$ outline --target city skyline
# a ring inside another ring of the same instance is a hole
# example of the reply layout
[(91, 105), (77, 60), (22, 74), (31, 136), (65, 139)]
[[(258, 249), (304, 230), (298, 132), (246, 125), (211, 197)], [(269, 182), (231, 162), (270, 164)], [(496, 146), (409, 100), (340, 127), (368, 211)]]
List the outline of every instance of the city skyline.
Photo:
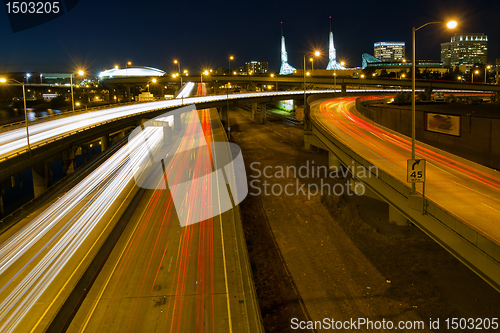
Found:
[(269, 62), (269, 72), (278, 72), (280, 65), (280, 22), (283, 21), (283, 34), (286, 38), (289, 63), (298, 69), (302, 67), (303, 54), (319, 50), (322, 55), (315, 62), (315, 68), (326, 68), (328, 62), (329, 16), (332, 15), (332, 28), (338, 60), (346, 62), (347, 67), (361, 66), (361, 53), (373, 53), (373, 43), (383, 40), (399, 40), (407, 43), (406, 57), (411, 51), (411, 28), (430, 21), (456, 19), (459, 23), (458, 29), (451, 31), (436, 25), (419, 31), (417, 35), (417, 59), (440, 60), (440, 44), (449, 40), (454, 32), (483, 33), (489, 36), (488, 62), (492, 63), (499, 55), (498, 39), (499, 23), (493, 18), (500, 6), (483, 0), (475, 1), (441, 1), (438, 5), (426, 0), (421, 2), (413, 15), (409, 15), (410, 9), (395, 1), (386, 1), (376, 4), (366, 1), (345, 5), (340, 13), (331, 2), (319, 1), (307, 6), (302, 2), (255, 3), (264, 11), (248, 12), (243, 4), (223, 3), (212, 5), (195, 2), (197, 9), (193, 10), (186, 4), (139, 4), (128, 1), (108, 1), (102, 4), (95, 0), (82, 0), (72, 11), (48, 23), (22, 32), (12, 33), (8, 19), (2, 20), (0, 26), (4, 52), (0, 53), (0, 72), (21, 71), (67, 72), (82, 66), (89, 73), (94, 74), (117, 65), (124, 67), (129, 60), (134, 65), (162, 68), (168, 72), (177, 69), (172, 59), (179, 59), (182, 67), (196, 73), (204, 68), (227, 67), (227, 57), (234, 55), (231, 66), (240, 67), (250, 61)]

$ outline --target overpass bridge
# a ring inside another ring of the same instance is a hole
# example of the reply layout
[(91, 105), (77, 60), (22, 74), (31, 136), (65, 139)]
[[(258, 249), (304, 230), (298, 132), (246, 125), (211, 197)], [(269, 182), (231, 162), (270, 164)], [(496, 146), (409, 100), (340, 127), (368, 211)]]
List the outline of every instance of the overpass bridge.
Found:
[[(271, 77), (270, 75), (209, 75), (201, 77), (197, 75), (192, 76), (183, 76), (183, 82), (199, 82), (201, 81), (213, 84), (225, 84), (229, 82), (241, 84), (254, 84), (258, 85), (265, 84), (283, 86), (294, 86), (303, 88), (304, 80), (304, 76), (298, 75), (275, 75)], [(319, 84), (336, 85), (348, 87), (368, 87), (372, 86), (379, 87), (406, 87), (411, 88), (412, 84), (411, 79), (367, 78), (363, 79), (359, 78), (342, 77), (339, 69), (337, 77), (331, 76), (306, 76), (305, 80), (306, 84)], [(421, 89), (429, 89), (464, 90), (477, 91), (500, 92), (500, 85), (477, 83), (459, 82), (455, 82), (436, 80), (416, 80), (416, 88)], [(121, 84), (127, 85), (140, 84), (145, 85), (152, 80), (147, 77), (139, 78), (141, 77), (117, 78), (104, 79), (105, 84), (112, 86)], [(167, 77), (158, 77), (158, 85), (175, 82), (180, 82), (180, 80)]]
[[(338, 85), (342, 86), (344, 91), (349, 87), (359, 86), (364, 87), (376, 86), (377, 87), (406, 87), (411, 88), (412, 84), (411, 79), (395, 79), (373, 78), (348, 78), (340, 76), (341, 71), (337, 71), (338, 76), (334, 77), (332, 71), (332, 76), (306, 76), (305, 80), (306, 84), (317, 84)], [(253, 84), (270, 84), (303, 86), (305, 77), (297, 75), (272, 76), (254, 75), (237, 75), (233, 76), (217, 75), (205, 77), (203, 81), (224, 83), (228, 82)], [(416, 80), (416, 88), (432, 90), (436, 89), (457, 90), (483, 91), (500, 92), (500, 86), (496, 85), (477, 83), (453, 82), (434, 80)]]
[[(304, 76), (297, 75), (207, 75), (202, 77), (198, 75), (193, 76), (183, 76), (182, 80), (184, 83), (189, 82), (206, 82), (214, 88), (214, 94), (224, 93), (224, 89), (219, 89), (219, 87), (228, 83), (238, 84), (242, 86), (246, 86), (249, 91), (254, 91), (256, 87), (260, 87), (264, 91), (263, 85), (274, 86), (273, 90), (304, 90)], [(410, 79), (359, 78), (341, 77), (341, 71), (336, 71), (337, 76), (322, 76), (318, 75), (310, 76), (306, 76), (305, 81), (307, 89), (315, 85), (337, 87), (344, 93), (351, 89), (356, 89), (356, 87), (363, 89), (368, 89), (372, 88), (379, 89), (392, 89), (396, 87), (411, 89), (412, 84)], [(485, 92), (500, 92), (500, 86), (496, 85), (477, 83), (453, 82), (434, 80), (416, 80), (416, 89), (425, 89), (428, 93), (436, 89), (453, 91), (457, 90), (474, 92), (478, 91)], [(115, 92), (122, 91), (125, 100), (130, 102), (132, 98), (131, 92), (133, 87), (138, 85), (145, 86), (152, 81), (150, 77), (112, 77), (102, 81), (109, 88), (110, 96), (110, 100), (114, 100)], [(162, 92), (165, 86), (180, 85), (180, 78), (172, 78), (168, 76), (162, 77), (157, 77), (157, 86), (163, 96)]]

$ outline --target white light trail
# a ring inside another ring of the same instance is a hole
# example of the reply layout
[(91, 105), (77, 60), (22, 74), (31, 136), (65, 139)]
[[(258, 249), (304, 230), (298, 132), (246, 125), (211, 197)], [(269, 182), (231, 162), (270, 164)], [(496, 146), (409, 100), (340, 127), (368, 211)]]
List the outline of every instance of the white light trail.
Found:
[[(114, 210), (113, 205), (134, 180), (134, 171), (148, 158), (151, 145), (156, 146), (163, 138), (163, 131), (161, 127), (147, 127), (102, 165), (32, 221), (4, 243), (0, 249), (0, 332), (13, 332), (44, 293), (50, 289), (60, 290), (60, 280), (54, 288), (53, 282), (70, 261), (77, 262), (83, 258), (85, 251), (82, 251), (81, 245), (96, 238), (109, 219), (106, 215)], [(159, 121), (169, 121), (165, 118)]]

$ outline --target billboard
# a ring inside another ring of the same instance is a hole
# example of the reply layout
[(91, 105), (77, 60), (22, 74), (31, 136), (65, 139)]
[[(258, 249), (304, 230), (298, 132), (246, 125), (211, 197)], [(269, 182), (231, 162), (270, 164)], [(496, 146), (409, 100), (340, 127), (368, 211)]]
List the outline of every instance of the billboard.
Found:
[(425, 113), (425, 130), (434, 132), (456, 136), (460, 136), (460, 116), (432, 113)]

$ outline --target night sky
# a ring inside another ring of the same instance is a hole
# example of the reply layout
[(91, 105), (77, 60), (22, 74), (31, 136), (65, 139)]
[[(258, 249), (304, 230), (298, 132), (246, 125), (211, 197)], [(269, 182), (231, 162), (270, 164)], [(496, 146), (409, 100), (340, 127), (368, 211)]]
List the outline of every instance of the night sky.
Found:
[[(303, 54), (318, 49), (323, 50), (323, 59), (315, 62), (315, 68), (326, 68), (329, 26), (328, 16), (332, 16), (332, 27), (338, 59), (346, 62), (348, 67), (360, 66), (362, 52), (373, 54), (373, 43), (380, 41), (406, 41), (406, 56), (411, 57), (411, 28), (428, 22), (454, 19), (460, 22), (456, 32), (486, 33), (489, 39), (488, 61), (492, 63), (496, 58), (500, 58), (500, 0), (422, 0), (409, 2), (404, 0), (392, 1), (175, 1), (81, 0), (75, 8), (59, 18), (28, 30), (12, 33), (5, 7), (0, 13), (0, 72), (15, 71), (68, 72), (80, 67), (93, 75), (116, 64), (123, 66), (130, 60), (135, 65), (158, 67), (169, 72), (174, 70), (173, 59), (180, 59), (182, 67), (194, 74), (204, 68), (228, 67), (228, 55), (236, 56), (230, 67), (243, 66), (246, 61), (267, 61), (271, 71), (278, 71), (280, 64), (280, 21), (282, 21), (290, 65), (301, 68)], [(417, 58), (440, 60), (440, 43), (449, 41), (453, 32), (440, 25), (432, 25), (417, 31)]]

